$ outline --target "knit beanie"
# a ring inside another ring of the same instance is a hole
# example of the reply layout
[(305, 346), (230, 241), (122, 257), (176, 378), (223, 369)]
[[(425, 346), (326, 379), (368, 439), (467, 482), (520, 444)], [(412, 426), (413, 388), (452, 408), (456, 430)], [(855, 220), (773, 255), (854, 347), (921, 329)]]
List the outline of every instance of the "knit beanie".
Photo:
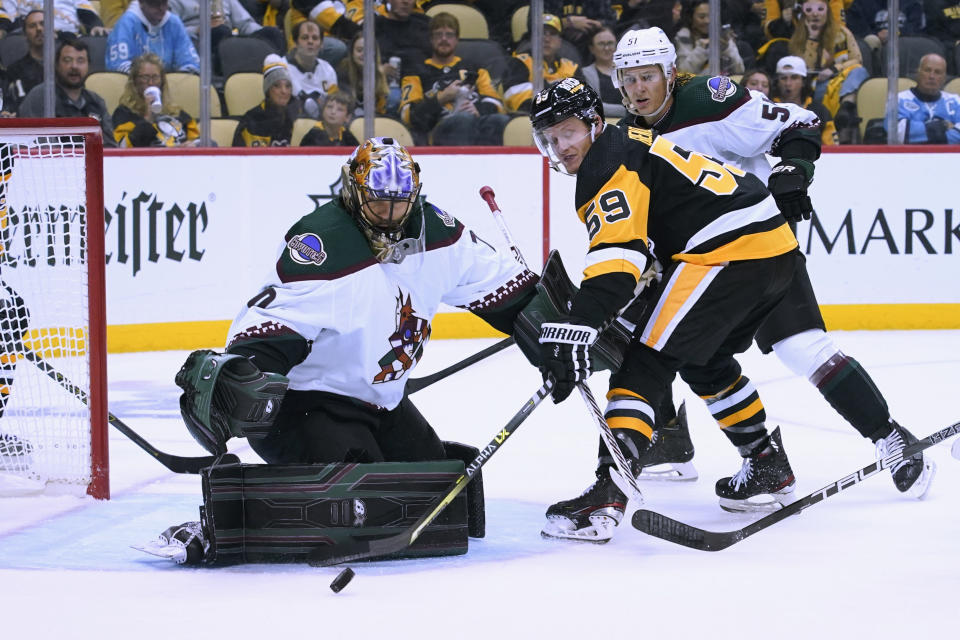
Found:
[(266, 96), (270, 88), (276, 83), (281, 80), (285, 80), (290, 81), (291, 79), (285, 60), (276, 54), (270, 54), (264, 59), (263, 70), (263, 91)]

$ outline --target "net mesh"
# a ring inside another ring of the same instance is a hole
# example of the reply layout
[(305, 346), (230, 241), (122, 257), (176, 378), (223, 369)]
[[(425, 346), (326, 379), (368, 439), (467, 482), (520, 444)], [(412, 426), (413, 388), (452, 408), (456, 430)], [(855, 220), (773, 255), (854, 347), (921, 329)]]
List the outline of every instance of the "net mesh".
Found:
[[(81, 488), (91, 483), (91, 418), (88, 406), (76, 396), (89, 397), (90, 361), (88, 350), (89, 326), (84, 139), (82, 135), (17, 135), (0, 132), (0, 297), (0, 495), (56, 485)], [(75, 394), (65, 389), (27, 357), (33, 354), (52, 366), (75, 386)]]

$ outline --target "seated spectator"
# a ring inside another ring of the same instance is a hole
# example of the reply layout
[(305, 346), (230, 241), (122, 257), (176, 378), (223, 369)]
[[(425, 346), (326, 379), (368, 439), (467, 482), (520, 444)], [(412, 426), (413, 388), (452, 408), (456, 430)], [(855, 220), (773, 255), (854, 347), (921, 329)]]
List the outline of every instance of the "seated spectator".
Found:
[(766, 60), (778, 60), (785, 55), (802, 56), (808, 69), (816, 73), (815, 97), (823, 102), (835, 119), (838, 131), (845, 129), (859, 131), (855, 102), (857, 89), (869, 76), (869, 72), (863, 67), (861, 53), (855, 37), (842, 23), (836, 22), (826, 0), (804, 0), (792, 18), (793, 31), (788, 43), (778, 42), (771, 45), (764, 56)]
[[(219, 55), (219, 44), (221, 40), (235, 35), (252, 36), (264, 40), (278, 53), (283, 53), (286, 49), (286, 39), (282, 31), (276, 27), (264, 27), (257, 23), (244, 7), (239, 0), (221, 0), (215, 7), (220, 10), (210, 16), (210, 43), (212, 58), (212, 68), (216, 74), (222, 73)], [(181, 19), (187, 32), (195, 46), (199, 44), (200, 4), (199, 0), (169, 0), (170, 11)], [(214, 11), (214, 4), (210, 3), (211, 11)]]
[(543, 7), (543, 12), (561, 17), (561, 37), (574, 45), (581, 51), (581, 55), (585, 56), (587, 52), (588, 38), (593, 31), (603, 26), (613, 28), (617, 21), (617, 14), (612, 7), (610, 0), (544, 0)]
[(626, 116), (626, 109), (622, 102), (622, 97), (618, 89), (613, 86), (611, 76), (614, 72), (613, 55), (616, 49), (617, 43), (616, 37), (610, 28), (603, 26), (597, 28), (588, 36), (589, 50), (594, 59), (593, 63), (582, 68), (582, 73), (588, 85), (595, 89), (603, 102), (604, 114), (606, 118), (619, 118)]
[(383, 67), (388, 83), (394, 83), (398, 86), (402, 77), (411, 73), (421, 65), (425, 59), (431, 55), (431, 45), (429, 31), (429, 19), (424, 14), (415, 12), (416, 0), (392, 0), (387, 5), (385, 15), (376, 15), (375, 20), (375, 39), (383, 58), (389, 61), (399, 57), (399, 65), (388, 64)]
[[(351, 42), (349, 46), (349, 55), (341, 61), (337, 68), (337, 84), (340, 91), (350, 92), (356, 101), (354, 116), (363, 117), (363, 68), (365, 51), (364, 44), (364, 38), (358, 34)], [(381, 61), (379, 50), (374, 44), (376, 52), (375, 81), (375, 114), (382, 116), (398, 116), (400, 94), (399, 87), (395, 93), (391, 93), (384, 71), (385, 66)]]
[(29, 91), (43, 81), (43, 59), (44, 15), (42, 10), (32, 10), (25, 17), (23, 21), (23, 29), (28, 49), (27, 54), (9, 66), (6, 72), (6, 84), (3, 97), (3, 111), (10, 113), (16, 113), (18, 107)]
[[(54, 15), (54, 29), (57, 35), (65, 40), (74, 39), (80, 35), (105, 36), (107, 32), (99, 16), (91, 5), (85, 0), (55, 0)], [(32, 11), (44, 11), (44, 0), (5, 0), (0, 9), (0, 37), (19, 26), (18, 18), (24, 18)]]
[(322, 30), (345, 42), (350, 41), (360, 33), (363, 16), (363, 3), (355, 0), (348, 0), (332, 2), (327, 0), (291, 0), (291, 7), (295, 10), (292, 21), (294, 26), (305, 19), (315, 22)]
[[(97, 94), (85, 89), (85, 81), (89, 73), (89, 46), (81, 40), (67, 40), (58, 45), (55, 56), (55, 99), (54, 116), (60, 118), (91, 117), (99, 121), (102, 129), (104, 146), (115, 146), (110, 117), (103, 99)], [(43, 85), (39, 84), (31, 89), (20, 105), (17, 115), (22, 118), (43, 118)]]
[(722, 16), (724, 21), (729, 23), (739, 39), (747, 43), (755, 52), (761, 48), (767, 39), (764, 33), (763, 25), (765, 14), (764, 0), (727, 0), (723, 5)]
[[(884, 43), (886, 36), (879, 33), (879, 24), (886, 30), (887, 18), (888, 0), (858, 0), (846, 8), (844, 16), (845, 24), (857, 38), (866, 38), (871, 35), (879, 37)], [(902, 34), (912, 36), (922, 34), (925, 26), (924, 5), (923, 0), (900, 0), (899, 5), (900, 18), (899, 25)]]
[(332, 66), (324, 60), (318, 57), (323, 43), (323, 37), (319, 26), (314, 22), (304, 21), (294, 25), (292, 32), (296, 46), (285, 56), (292, 83), (294, 96), (300, 103), (302, 113), (307, 117), (315, 119), (320, 118), (320, 107), (327, 95), (337, 91), (337, 75)]
[(300, 146), (340, 146), (357, 147), (359, 143), (353, 134), (347, 129), (353, 104), (350, 97), (342, 92), (337, 92), (326, 97), (319, 122), (307, 132), (302, 141)]
[(756, 69), (748, 70), (742, 77), (740, 84), (747, 89), (757, 91), (770, 98), (771, 90), (771, 78), (765, 69)]
[(957, 127), (960, 123), (960, 96), (942, 91), (946, 78), (946, 60), (937, 54), (928, 54), (921, 59), (916, 75), (916, 86), (898, 93), (898, 129), (897, 136), (900, 143), (915, 144), (960, 144), (960, 131)]
[[(765, 34), (771, 38), (789, 38), (793, 31), (793, 21), (799, 11), (800, 0), (764, 0), (764, 26)], [(840, 25), (844, 24), (845, 9), (853, 4), (853, 0), (829, 0), (830, 12), (834, 23)]]
[(678, 29), (682, 5), (678, 0), (626, 0), (621, 3), (621, 12), (615, 28), (616, 33), (623, 34), (626, 30), (659, 27), (672, 41)]
[[(879, 51), (888, 42), (889, 36), (889, 15), (888, 10), (884, 9), (877, 12), (875, 16), (872, 31), (869, 31), (863, 38), (864, 42), (874, 51)], [(898, 34), (903, 35), (903, 31), (906, 21), (906, 16), (902, 12), (898, 12), (897, 27)], [(869, 52), (860, 52), (864, 54)]]
[[(710, 12), (709, 3), (703, 0), (688, 0), (683, 6), (680, 25), (674, 40), (676, 46), (678, 71), (700, 75), (709, 73), (709, 34)], [(720, 38), (720, 73), (726, 75), (743, 73), (744, 63), (739, 52), (732, 29), (728, 28), (722, 30)]]
[(454, 54), (459, 40), (459, 20), (450, 13), (437, 13), (430, 21), (429, 30), (432, 52), (416, 72), (403, 78), (403, 94), (405, 98), (400, 110), (403, 121), (408, 125), (420, 144), (424, 143), (448, 146), (477, 145), (503, 145), (503, 129), (510, 118), (503, 113), (503, 106), (499, 93), (492, 83), (487, 69), (468, 63)]
[(784, 102), (796, 104), (816, 114), (820, 120), (821, 144), (826, 145), (838, 145), (837, 133), (830, 112), (818, 101), (814, 100), (812, 87), (808, 77), (806, 65), (802, 58), (795, 56), (786, 56), (777, 62), (777, 78), (772, 97), (775, 102)]
[[(578, 64), (566, 58), (559, 57), (562, 40), (560, 35), (561, 27), (560, 19), (554, 15), (545, 13), (544, 16), (542, 46), (544, 86), (565, 77), (575, 77), (580, 80), (585, 81), (582, 72)], [(509, 112), (523, 111), (528, 113), (533, 95), (532, 71), (533, 67), (533, 57), (527, 53), (516, 53), (508, 62), (502, 83), (504, 90), (504, 101)]]
[(132, 0), (101, 0), (100, 7), (100, 16), (105, 26), (108, 30), (113, 28), (118, 20), (131, 4)]
[(107, 41), (108, 48), (106, 64), (108, 70), (127, 73), (134, 59), (146, 53), (154, 53), (163, 61), (165, 72), (199, 72), (199, 57), (179, 17), (169, 11), (168, 0), (141, 0), (131, 4), (116, 24)]
[(292, 100), (292, 85), (286, 62), (277, 54), (270, 54), (264, 59), (263, 76), (263, 89), (265, 98), (262, 103), (246, 112), (240, 120), (233, 141), (233, 147), (290, 146), (293, 124), (298, 112), (297, 102)]
[(171, 100), (161, 60), (155, 54), (149, 53), (135, 59), (131, 65), (127, 84), (112, 118), (115, 139), (120, 147), (182, 146), (198, 139), (199, 131), (196, 121)]

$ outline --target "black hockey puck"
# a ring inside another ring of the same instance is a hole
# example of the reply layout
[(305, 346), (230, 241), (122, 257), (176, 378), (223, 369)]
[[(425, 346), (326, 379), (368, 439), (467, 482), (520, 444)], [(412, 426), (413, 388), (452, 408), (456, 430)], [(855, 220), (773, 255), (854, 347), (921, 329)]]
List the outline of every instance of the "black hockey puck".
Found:
[(347, 586), (354, 577), (355, 573), (351, 568), (347, 567), (337, 575), (337, 577), (331, 582), (330, 589), (335, 593), (339, 593), (343, 588)]

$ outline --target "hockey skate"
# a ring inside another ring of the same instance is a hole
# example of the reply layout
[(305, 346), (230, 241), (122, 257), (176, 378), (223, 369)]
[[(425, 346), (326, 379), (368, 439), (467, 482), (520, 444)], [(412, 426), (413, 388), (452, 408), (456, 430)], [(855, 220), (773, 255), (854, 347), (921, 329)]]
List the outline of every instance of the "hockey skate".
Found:
[(640, 455), (639, 460), (642, 469), (637, 479), (642, 480), (675, 481), (695, 481), (698, 477), (698, 473), (691, 461), (694, 455), (694, 449), (689, 433), (685, 403), (681, 403), (675, 419), (656, 429), (653, 433), (650, 447)]
[[(891, 467), (893, 482), (898, 490), (908, 496), (921, 499), (925, 496), (936, 472), (936, 464), (921, 453), (909, 459), (902, 460)], [(892, 420), (891, 424), (892, 430), (890, 434), (876, 442), (876, 453), (877, 459), (882, 459), (903, 450), (907, 446), (917, 442), (917, 438), (905, 428)]]
[(779, 426), (769, 436), (770, 453), (761, 453), (767, 447), (762, 447), (760, 452), (744, 458), (740, 471), (733, 476), (720, 479), (715, 486), (721, 508), (731, 512), (765, 512), (774, 511), (795, 501), (794, 491), (795, 485), (795, 477), (783, 448)]
[(604, 466), (596, 470), (597, 481), (593, 484), (579, 497), (559, 502), (550, 506), (546, 513), (547, 522), (540, 534), (545, 538), (566, 539), (602, 544), (607, 542), (612, 538), (614, 530), (623, 518), (627, 502), (627, 497), (612, 480), (609, 467)]
[(130, 545), (133, 548), (155, 556), (172, 560), (178, 564), (199, 565), (206, 561), (210, 546), (208, 539), (199, 521), (192, 521), (169, 527), (155, 539), (142, 545)]
[(25, 456), (30, 454), (34, 448), (29, 442), (11, 434), (6, 434), (0, 433), (0, 456), (11, 457)]

